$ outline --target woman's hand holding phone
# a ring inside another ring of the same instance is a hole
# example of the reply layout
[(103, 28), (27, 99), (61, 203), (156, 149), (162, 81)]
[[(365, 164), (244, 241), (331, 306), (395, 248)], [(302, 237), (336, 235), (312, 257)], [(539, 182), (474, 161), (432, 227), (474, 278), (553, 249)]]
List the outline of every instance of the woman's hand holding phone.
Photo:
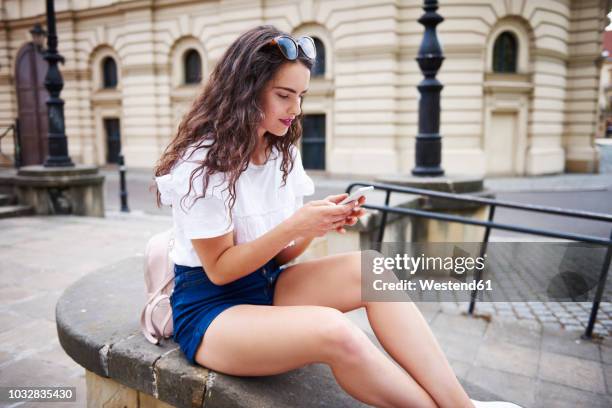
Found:
[(359, 217), (365, 214), (365, 210), (358, 207), (365, 202), (365, 196), (359, 199), (343, 205), (337, 205), (349, 195), (344, 193), (342, 194), (329, 196), (322, 200), (316, 200), (308, 202), (291, 216), (288, 221), (292, 223), (292, 229), (301, 237), (321, 237), (331, 230), (335, 230), (340, 233), (346, 233), (343, 225), (354, 225)]
[[(345, 234), (346, 232), (344, 226), (347, 225), (351, 226), (357, 223), (359, 217), (363, 216), (366, 212), (365, 209), (359, 207), (364, 204), (366, 200), (366, 196), (362, 196), (355, 200), (342, 205), (348, 206), (355, 205), (352, 209), (350, 214), (334, 228), (338, 233)], [(342, 194), (329, 196), (324, 199), (328, 200), (338, 204), (348, 197), (350, 194), (344, 193)]]

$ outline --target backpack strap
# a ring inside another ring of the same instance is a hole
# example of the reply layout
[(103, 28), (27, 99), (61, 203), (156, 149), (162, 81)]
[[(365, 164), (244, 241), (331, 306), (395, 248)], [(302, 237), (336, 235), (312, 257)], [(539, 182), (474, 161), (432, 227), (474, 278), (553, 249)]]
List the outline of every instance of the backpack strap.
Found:
[[(161, 324), (161, 332), (159, 326), (152, 324), (155, 333), (157, 338), (160, 339), (164, 338), (164, 329), (168, 323), (169, 319), (173, 313), (169, 310)], [(160, 302), (166, 299), (169, 299), (169, 295), (163, 294), (156, 298), (150, 308), (151, 313)]]
[[(168, 276), (153, 294), (149, 298), (145, 304), (141, 312), (140, 323), (144, 335), (148, 341), (154, 344), (159, 344), (159, 340), (163, 337), (152, 322), (152, 312), (155, 305), (164, 298), (169, 298), (169, 295), (161, 295), (161, 291), (174, 279), (174, 274)], [(171, 313), (169, 313), (163, 323), (163, 328), (168, 323)]]
[(141, 313), (140, 322), (142, 332), (146, 339), (153, 344), (159, 344), (159, 337), (155, 337), (151, 334), (154, 333), (157, 335), (155, 330), (152, 324), (152, 313), (151, 309), (150, 304), (147, 303), (143, 309)]
[(172, 272), (172, 274), (169, 274), (155, 292), (153, 292), (147, 301), (146, 304), (150, 304), (154, 298), (161, 294), (162, 290), (175, 278), (175, 276)]
[(166, 317), (162, 323), (161, 327), (162, 329), (162, 335), (164, 331), (165, 333), (165, 329), (170, 321), (171, 321), (173, 314), (172, 315), (172, 310), (170, 309), (167, 314)]
[[(168, 318), (172, 316), (172, 312), (168, 312), (161, 325), (161, 329), (156, 325), (151, 323), (152, 328), (155, 332), (155, 336), (160, 340), (164, 338), (164, 328), (170, 319)], [(150, 313), (149, 314), (150, 321), (153, 322), (153, 318), (152, 317), (153, 311), (158, 304), (163, 300), (171, 297), (167, 295), (159, 295), (153, 302), (153, 303), (149, 309)]]

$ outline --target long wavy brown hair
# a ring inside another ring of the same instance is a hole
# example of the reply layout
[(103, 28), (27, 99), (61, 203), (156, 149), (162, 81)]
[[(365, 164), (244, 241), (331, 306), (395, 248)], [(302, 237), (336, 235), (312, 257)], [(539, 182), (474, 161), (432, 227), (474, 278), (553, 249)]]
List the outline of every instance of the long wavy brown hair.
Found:
[[(246, 170), (257, 145), (257, 129), (264, 116), (261, 99), (264, 88), (284, 63), (301, 63), (311, 71), (314, 62), (299, 49), (298, 59), (289, 62), (276, 46), (267, 44), (275, 37), (286, 33), (270, 25), (261, 25), (243, 33), (229, 47), (214, 68), (205, 85), (193, 102), (187, 113), (183, 116), (176, 133), (156, 164), (154, 171), (155, 176), (167, 175), (189, 148), (195, 146), (187, 159), (199, 149), (208, 149), (205, 159), (190, 174), (188, 193), (182, 198), (181, 203), (192, 192), (194, 177), (204, 177), (203, 192), (194, 191), (197, 195), (194, 201), (205, 196), (210, 176), (218, 172), (225, 173), (229, 195), (229, 209), (233, 208), (236, 200), (235, 184), (241, 173)], [(274, 146), (282, 155), (281, 167), (283, 174), (282, 180), (283, 186), (294, 164), (289, 150), (302, 135), (301, 114), (293, 122), (285, 135), (280, 137), (265, 133), (266, 151)], [(157, 189), (157, 204), (161, 207), (161, 195)]]

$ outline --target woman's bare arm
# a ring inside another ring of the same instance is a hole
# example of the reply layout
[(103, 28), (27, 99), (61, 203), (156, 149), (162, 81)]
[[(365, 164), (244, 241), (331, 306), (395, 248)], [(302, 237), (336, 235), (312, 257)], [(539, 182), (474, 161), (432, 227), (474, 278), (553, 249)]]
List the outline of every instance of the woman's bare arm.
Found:
[[(275, 258), (279, 265), (283, 265), (293, 260), (302, 254), (309, 246), (313, 239), (312, 237), (308, 238), (300, 238), (296, 240), (295, 245), (283, 249)], [(365, 210), (360, 208), (354, 208), (351, 214), (346, 219), (345, 225), (354, 225), (357, 221), (357, 219), (365, 214)], [(349, 195), (344, 193), (339, 195), (334, 195), (326, 197), (325, 199), (334, 202), (339, 202)], [(341, 233), (346, 233), (342, 225), (336, 229), (336, 232)], [(365, 203), (366, 197), (361, 197), (358, 201), (358, 205)]]
[(312, 237), (308, 238), (301, 237), (295, 240), (295, 245), (285, 248), (279, 253), (275, 256), (276, 261), (279, 265), (283, 265), (293, 260), (302, 254), (309, 246), (313, 239)]
[(341, 226), (354, 207), (352, 204), (339, 205), (323, 200), (310, 202), (280, 224), (256, 239), (239, 245), (234, 245), (232, 231), (218, 237), (202, 239), (192, 239), (192, 244), (210, 280), (217, 285), (226, 284), (245, 276), (264, 265), (271, 259), (276, 256), (293, 240), (297, 240), (302, 237), (322, 236), (330, 230)]
[(274, 228), (253, 241), (237, 245), (233, 241), (233, 230), (219, 237), (191, 240), (193, 246), (209, 279), (216, 285), (224, 285), (245, 276), (264, 265), (284, 248), (288, 243), (297, 238), (288, 222), (283, 222)]

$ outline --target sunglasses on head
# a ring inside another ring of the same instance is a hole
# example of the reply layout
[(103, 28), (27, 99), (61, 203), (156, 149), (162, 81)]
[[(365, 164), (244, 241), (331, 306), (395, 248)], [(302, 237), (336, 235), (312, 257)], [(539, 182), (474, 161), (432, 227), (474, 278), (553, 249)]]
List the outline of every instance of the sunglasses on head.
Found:
[(278, 46), (284, 57), (290, 60), (296, 60), (298, 56), (298, 48), (301, 48), (304, 54), (310, 59), (316, 59), (316, 50), (314, 40), (308, 36), (300, 36), (297, 40), (290, 36), (284, 35), (280, 35), (269, 41), (269, 44)]

